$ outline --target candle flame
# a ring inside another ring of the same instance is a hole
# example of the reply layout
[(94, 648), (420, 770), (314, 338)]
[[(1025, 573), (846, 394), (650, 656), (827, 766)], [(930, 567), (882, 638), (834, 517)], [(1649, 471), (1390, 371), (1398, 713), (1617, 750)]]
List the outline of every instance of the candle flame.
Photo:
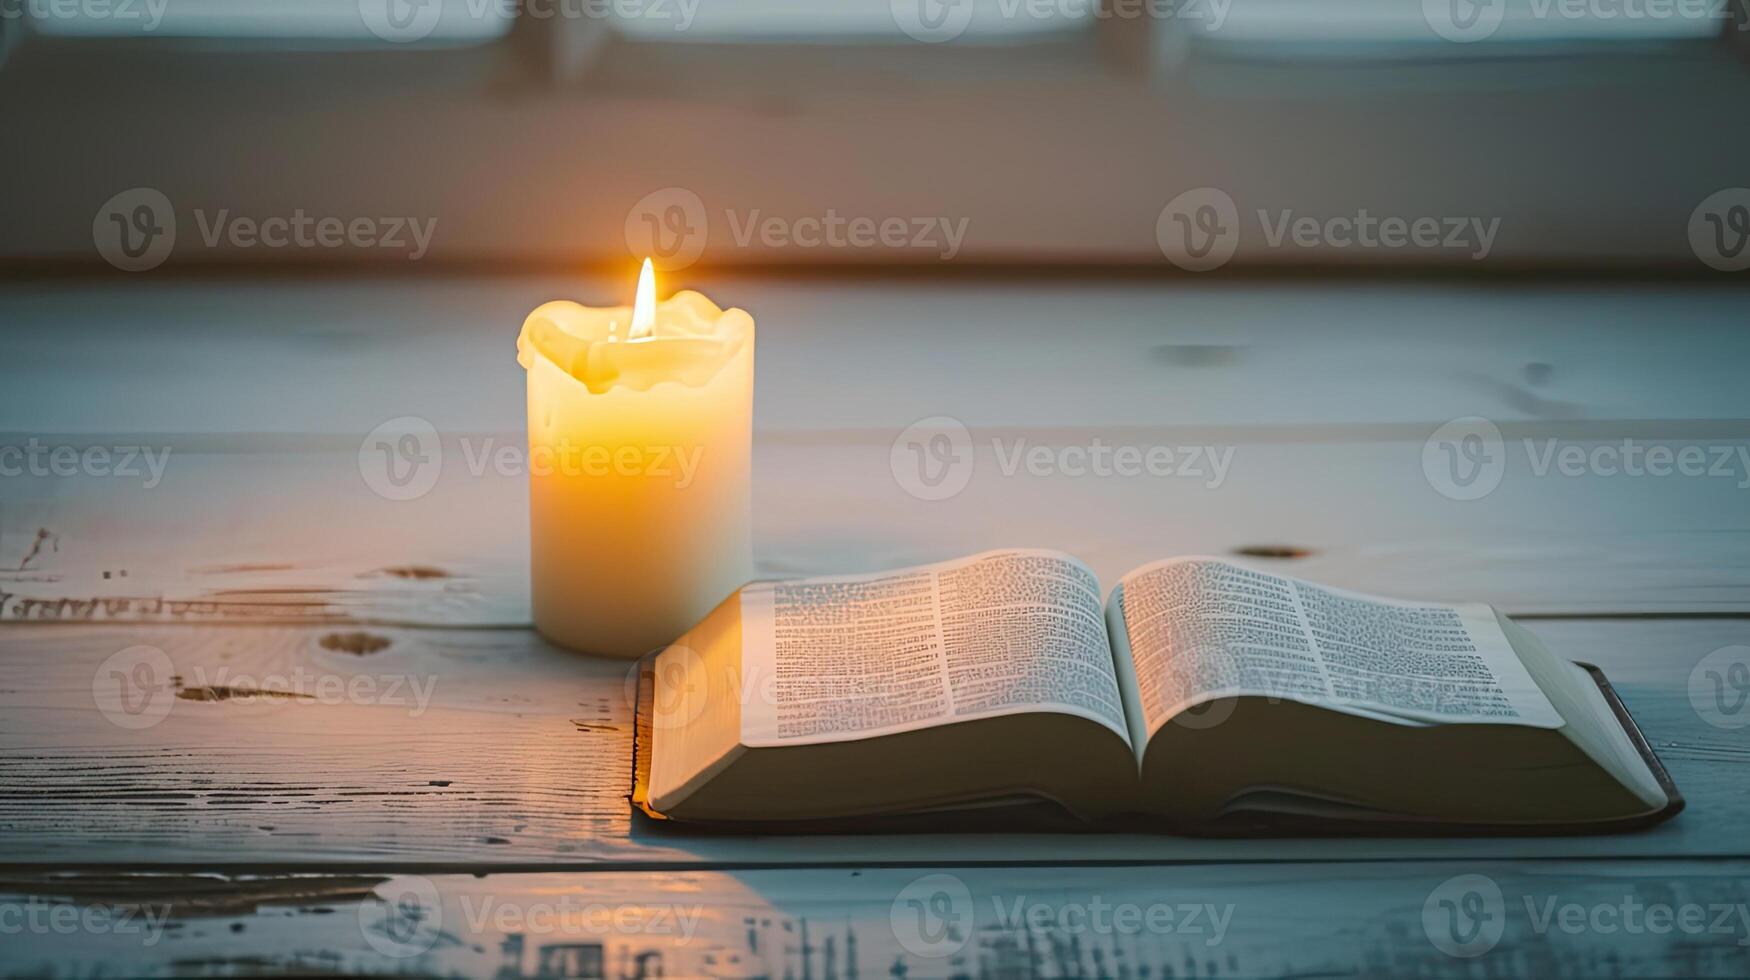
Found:
[(652, 336), (654, 332), (655, 318), (655, 291), (653, 265), (650, 259), (645, 258), (637, 285), (628, 339), (635, 340)]

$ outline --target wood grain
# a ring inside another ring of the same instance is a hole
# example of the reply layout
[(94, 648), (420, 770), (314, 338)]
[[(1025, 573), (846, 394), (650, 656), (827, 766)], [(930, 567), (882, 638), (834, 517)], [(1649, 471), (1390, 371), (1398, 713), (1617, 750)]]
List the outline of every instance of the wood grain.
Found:
[[(1298, 561), (1240, 558), (1334, 585), (1411, 598), (1488, 601), (1514, 614), (1750, 613), (1750, 493), (1733, 479), (1574, 479), (1510, 469), (1497, 491), (1478, 501), (1441, 497), (1423, 474), (1420, 439), (1336, 440), (1165, 428), (1119, 430), (978, 429), (969, 483), (951, 500), (922, 500), (909, 495), (890, 469), (894, 432), (769, 436), (755, 445), (756, 573), (770, 577), (877, 570), (1011, 546), (1055, 547), (1081, 556), (1110, 588), (1127, 570), (1163, 556), (1288, 548), (1307, 554)], [(466, 460), (482, 443), (446, 440), (437, 485), (419, 500), (391, 501), (374, 494), (361, 477), (355, 449), (282, 454), (207, 452), (173, 457), (161, 485), (148, 491), (122, 481), (15, 478), (0, 509), (0, 620), (71, 622), (341, 623), (497, 627), (528, 625), (526, 477), (520, 472), (471, 472)], [(1222, 476), (1102, 478), (1004, 471), (1018, 448), (1081, 446), (1211, 446), (1230, 461)]]
[[(27, 925), (0, 947), (0, 970), (76, 978), (116, 975), (148, 977), (217, 973), (460, 977), (650, 976), (803, 978), (1250, 977), (1740, 977), (1750, 968), (1750, 862), (1642, 861), (1638, 862), (1406, 862), (1387, 866), (1316, 862), (1286, 865), (1076, 869), (865, 869), (625, 874), (620, 872), (370, 877), (11, 876), (0, 880), (0, 907)], [(1472, 923), (1448, 905), (1478, 895), (1478, 939), (1472, 947), (1454, 944)], [(234, 905), (213, 902), (215, 893), (247, 897)], [(64, 928), (52, 927), (51, 909), (62, 909)], [(561, 971), (566, 956), (590, 965)]]
[[(1347, 426), (1352, 438), (1371, 438), (1389, 425), (1410, 426), (1417, 443), (1445, 419), (1478, 414), (1500, 422), (1587, 423), (1603, 438), (1630, 434), (1629, 423), (1731, 426), (1744, 437), (1750, 404), (1739, 367), (1750, 358), (1742, 289), (1723, 284), (1532, 283), (1181, 281), (978, 279), (845, 280), (721, 275), (700, 269), (667, 277), (660, 289), (695, 288), (757, 316), (760, 352), (754, 427), (765, 432), (897, 431), (923, 417), (949, 415), (971, 427), (1276, 426), (1292, 430)], [(138, 279), (91, 282), (0, 283), (0, 423), (10, 436), (67, 434), (246, 435), (240, 445), (297, 453), (297, 446), (272, 440), (311, 434), (342, 435), (346, 452), (379, 422), (407, 414), (426, 418), (443, 434), (521, 433), (525, 426), (524, 378), (513, 345), (522, 320), (538, 304), (561, 297), (603, 306), (630, 300), (631, 267), (624, 277), (536, 276), (335, 279)]]
[[(1696, 285), (1655, 290), (1547, 285), (1494, 290), (1432, 285), (1129, 283), (882, 284), (716, 277), (687, 282), (759, 313), (761, 340), (755, 471), (756, 556), (762, 576), (873, 570), (1010, 545), (1051, 546), (1082, 555), (1109, 584), (1130, 567), (1168, 554), (1307, 551), (1294, 571), (1329, 583), (1397, 595), (1489, 601), (1515, 613), (1750, 613), (1750, 398), (1735, 371), (1750, 355), (1736, 291)], [(21, 473), (0, 479), (0, 620), (515, 626), (528, 624), (526, 476), (491, 464), (499, 450), (521, 451), (524, 397), (511, 339), (525, 311), (553, 295), (614, 302), (624, 283), (533, 278), (409, 281), (0, 286), (1, 447), (148, 448), (170, 453), (160, 477)], [(1499, 422), (1509, 456), (1502, 486), (1480, 501), (1447, 500), (1424, 472), (1423, 443), (1442, 421), (1475, 414)], [(429, 420), (442, 445), (437, 487), (414, 501), (386, 501), (364, 481), (357, 456), (368, 430), (401, 415)], [(908, 425), (931, 416), (965, 424), (975, 450), (967, 489), (944, 502), (912, 498), (893, 472), (892, 446)], [(1590, 452), (1623, 441), (1728, 453), (1720, 475), (1695, 477), (1565, 476), (1533, 465), (1551, 445)], [(1016, 453), (1098, 445), (1200, 450), (1195, 474), (1105, 478), (1017, 468)], [(237, 366), (273, 364), (270, 381)]]
[[(847, 928), (857, 930), (860, 977), (985, 975), (1015, 931), (989, 927), (999, 907), (1178, 902), (1232, 908), (1232, 927), (1215, 947), (1176, 933), (1083, 943), (1083, 976), (1343, 975), (1744, 976), (1750, 925), (1693, 935), (1537, 929), (1523, 899), (1603, 907), (1628, 900), (1745, 907), (1750, 730), (1713, 727), (1691, 702), (1691, 669), (1712, 650), (1750, 642), (1750, 509), (1740, 479), (1537, 476), (1517, 444), (1750, 447), (1741, 297), (1733, 290), (1175, 283), (889, 285), (702, 278), (688, 283), (758, 312), (762, 337), (756, 447), (756, 555), (762, 576), (869, 570), (1020, 544), (1078, 553), (1111, 585), (1126, 568), (1169, 554), (1242, 552), (1272, 569), (1382, 594), (1489, 601), (1523, 615), (1559, 654), (1603, 666), (1690, 800), (1686, 814), (1652, 831), (1628, 836), (1515, 839), (1205, 841), (1142, 835), (729, 837), (654, 828), (629, 816), (630, 717), (625, 666), (553, 649), (527, 629), (525, 478), (469, 462), (522, 439), (522, 379), (510, 343), (524, 312), (552, 296), (618, 300), (624, 283), (535, 278), (422, 281), (0, 285), (0, 444), (169, 448), (161, 481), (21, 474), (0, 478), (0, 927), (38, 907), (163, 913), (158, 942), (103, 926), (11, 931), (0, 945), (0, 974), (175, 976), (210, 972), (528, 977), (596, 944), (617, 975), (651, 951), (676, 975), (734, 974), (750, 920), (786, 932), (774, 974), (804, 976), (801, 924), (822, 977), (829, 935), (845, 972)], [(1079, 478), (1002, 469), (1015, 446), (1085, 447), (1094, 443), (1231, 448), (1224, 480)], [(1421, 467), (1422, 445), (1437, 424), (1467, 414), (1495, 419), (1514, 453), (1500, 489), (1478, 502), (1443, 498)], [(368, 429), (406, 414), (428, 419), (442, 436), (439, 483), (414, 501), (386, 501), (363, 480), (357, 454)], [(903, 428), (930, 415), (959, 419), (976, 442), (968, 489), (948, 501), (915, 500), (897, 480), (889, 454)], [(967, 953), (929, 962), (896, 945), (902, 891), (939, 868), (959, 879), (976, 911)], [(1505, 939), (1478, 960), (1448, 957), (1431, 943), (1422, 915), (1445, 881), (1483, 874), (1504, 892)], [(700, 938), (526, 925), (567, 896), (621, 914), (699, 909)], [(397, 934), (430, 944), (402, 958), (380, 948)]]
[[(1652, 831), (1623, 836), (1422, 840), (1218, 841), (1143, 835), (732, 837), (658, 828), (629, 816), (630, 726), (626, 665), (559, 651), (523, 630), (371, 629), (365, 634), (388, 644), (363, 656), (349, 651), (378, 645), (329, 628), (192, 626), (6, 626), (0, 673), (0, 848), (8, 867), (534, 869), (561, 867), (667, 868), (893, 864), (1266, 862), (1283, 859), (1750, 857), (1740, 825), (1750, 794), (1741, 774), (1750, 757), (1750, 729), (1727, 730), (1707, 724), (1690, 701), (1690, 668), (1716, 648), (1750, 640), (1747, 621), (1628, 620), (1537, 621), (1531, 625), (1559, 654), (1598, 663), (1607, 671), (1691, 803), (1685, 815)], [(156, 674), (156, 706), (129, 717), (101, 696), (114, 688), (114, 658), (142, 644), (163, 652), (168, 669)]]

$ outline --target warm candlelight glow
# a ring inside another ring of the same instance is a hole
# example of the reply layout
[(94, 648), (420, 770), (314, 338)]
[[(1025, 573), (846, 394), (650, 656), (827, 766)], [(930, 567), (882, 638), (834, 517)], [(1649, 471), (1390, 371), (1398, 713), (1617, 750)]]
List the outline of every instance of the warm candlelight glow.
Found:
[(633, 340), (650, 337), (654, 330), (656, 310), (653, 266), (650, 258), (645, 258), (637, 285), (628, 339)]
[(558, 644), (592, 652), (633, 658), (672, 642), (752, 576), (750, 524), (751, 421), (755, 323), (744, 310), (721, 308), (697, 291), (682, 290), (656, 303), (653, 265), (646, 261), (631, 307), (589, 308), (570, 301), (547, 302), (529, 314), (518, 340), (518, 360), (527, 369), (532, 609), (537, 629)]

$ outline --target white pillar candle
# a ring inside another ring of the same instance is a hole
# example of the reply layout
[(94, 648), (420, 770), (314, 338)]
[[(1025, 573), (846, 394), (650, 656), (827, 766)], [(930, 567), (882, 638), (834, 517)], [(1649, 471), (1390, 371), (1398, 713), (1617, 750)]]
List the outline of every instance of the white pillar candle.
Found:
[(528, 315), (518, 342), (519, 360), (527, 372), (533, 614), (538, 631), (565, 647), (620, 657), (637, 657), (678, 637), (751, 577), (750, 493), (754, 320), (741, 309), (722, 310), (703, 295), (687, 290), (656, 304), (650, 262), (645, 262), (634, 307), (590, 308), (566, 300), (546, 303)]

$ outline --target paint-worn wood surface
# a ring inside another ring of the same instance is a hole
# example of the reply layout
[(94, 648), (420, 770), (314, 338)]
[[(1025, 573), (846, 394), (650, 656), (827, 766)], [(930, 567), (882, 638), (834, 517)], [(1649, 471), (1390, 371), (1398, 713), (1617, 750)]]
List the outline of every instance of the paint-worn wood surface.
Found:
[(759, 838), (688, 833), (631, 820), (626, 800), (631, 743), (626, 666), (558, 651), (524, 630), (339, 629), (298, 627), (21, 625), (4, 627), (11, 653), (0, 662), (0, 851), (12, 862), (46, 866), (269, 866), (474, 868), (787, 866), (831, 864), (1166, 862), (1220, 860), (1566, 857), (1750, 857), (1741, 821), (1750, 809), (1750, 739), (1705, 720), (1711, 690), (1691, 670), (1709, 652), (1747, 640), (1740, 620), (1531, 621), (1556, 651), (1604, 667), (1691, 802), (1688, 813), (1654, 830), (1625, 836), (1398, 840), (1226, 841), (1114, 834)]
[(172, 976), (282, 973), (515, 978), (602, 977), (990, 977), (1612, 977), (1740, 977), (1750, 970), (1750, 862), (1566, 862), (1313, 864), (1064, 871), (1060, 869), (855, 870), (266, 877), (0, 876), (0, 901), (46, 918), (46, 908), (64, 907), (90, 927), (29, 932), (9, 940), (7, 964), (56, 976)]
[[(1450, 500), (1433, 490), (1422, 469), (1423, 438), (1226, 441), (1198, 430), (1085, 428), (1065, 431), (982, 430), (967, 489), (949, 500), (917, 500), (895, 479), (890, 461), (897, 431), (765, 436), (755, 445), (757, 572), (773, 577), (880, 569), (1020, 544), (1061, 548), (1085, 559), (1109, 588), (1128, 569), (1168, 555), (1285, 547), (1309, 550), (1293, 573), (1332, 584), (1399, 596), (1487, 601), (1521, 614), (1750, 613), (1750, 488), (1750, 463), (1734, 478), (1645, 481), (1509, 475), (1489, 498)], [(437, 486), (417, 500), (390, 501), (372, 492), (360, 475), (357, 446), (271, 453), (218, 451), (171, 455), (161, 483), (149, 490), (123, 479), (76, 485), (43, 476), (0, 510), (0, 620), (74, 622), (346, 622), (409, 625), (516, 626), (528, 625), (526, 481), (519, 470), (469, 472), (469, 456), (518, 443), (512, 435), (445, 440)], [(1222, 477), (1100, 479), (1003, 473), (1018, 445), (1087, 446), (1097, 439), (1108, 445), (1212, 446), (1228, 462)], [(1702, 436), (1681, 443), (1750, 450), (1750, 439)]]
[[(1108, 583), (1134, 564), (1171, 554), (1282, 546), (1314, 550), (1296, 571), (1335, 584), (1402, 595), (1483, 599), (1515, 613), (1750, 612), (1750, 394), (1736, 374), (1750, 356), (1742, 290), (1708, 286), (1590, 290), (1560, 286), (1088, 284), (839, 284), (707, 279), (695, 284), (760, 314), (755, 491), (757, 560), (766, 575), (872, 569), (1017, 544), (1055, 546), (1085, 557)], [(614, 301), (622, 283), (511, 280), (13, 287), (0, 291), (0, 445), (153, 450), (132, 459), (133, 476), (85, 480), (25, 471), (0, 489), (0, 620), (333, 621), (460, 625), (526, 625), (526, 482), (521, 469), (522, 379), (511, 344), (521, 314), (552, 295)], [(374, 426), (407, 415), (428, 421), (441, 444), (436, 487), (415, 501), (386, 501), (361, 478), (360, 445)], [(1438, 491), (1423, 450), (1439, 424), (1465, 415), (1490, 418), (1502, 429), (1505, 479), (1483, 499), (1454, 501)], [(920, 418), (964, 423), (975, 453), (967, 489), (947, 501), (908, 495), (891, 466), (895, 439)], [(1169, 477), (1043, 476), (1016, 456), (1036, 447), (1168, 447), (1182, 465)], [(1614, 453), (1623, 442), (1703, 454), (1701, 476), (1566, 474), (1550, 453)], [(433, 567), (451, 577), (420, 579), (406, 572)]]
[[(1750, 930), (1570, 935), (1534, 915), (1548, 896), (1589, 909), (1628, 898), (1743, 908), (1750, 729), (1725, 726), (1697, 664), (1715, 650), (1750, 643), (1750, 392), (1735, 379), (1750, 356), (1739, 290), (1313, 285), (821, 285), (752, 280), (701, 283), (761, 315), (756, 461), (757, 564), (767, 576), (874, 569), (1006, 545), (1056, 546), (1086, 558), (1109, 587), (1127, 567), (1174, 553), (1233, 554), (1289, 573), (1386, 594), (1490, 601), (1520, 615), (1560, 653), (1604, 666), (1691, 802), (1681, 819), (1644, 834), (1546, 839), (1206, 841), (1135, 835), (742, 838), (659, 830), (632, 820), (624, 796), (631, 741), (624, 666), (550, 648), (528, 629), (520, 377), (509, 344), (520, 313), (553, 294), (605, 301), (618, 286), (536, 280), (326, 284), (51, 286), (0, 288), (0, 446), (169, 450), (128, 477), (8, 473), (0, 487), (0, 929), (41, 894), (60, 910), (176, 907), (158, 944), (89, 929), (16, 931), (0, 949), (0, 973), (319, 972), (533, 975), (599, 943), (616, 970), (653, 951), (679, 976), (707, 957), (732, 976), (745, 934), (686, 944), (467, 922), (487, 898), (515, 911), (577, 893), (619, 910), (697, 900), (715, 925), (811, 920), (816, 972), (831, 933), (845, 978), (844, 924), (857, 923), (865, 978), (901, 963), (916, 977), (999, 971), (979, 957), (1010, 955), (1015, 929), (978, 932), (956, 962), (904, 950), (895, 900), (915, 877), (942, 868), (964, 880), (980, 916), (1020, 896), (1060, 909), (1101, 899), (1145, 906), (1185, 894), (1234, 907), (1234, 930), (1209, 960), (1160, 933), (1103, 952), (1141, 977), (1309, 973), (1466, 975), (1473, 961), (1441, 953), (1421, 922), (1448, 877), (1482, 873), (1505, 893), (1506, 936), (1482, 961), (1498, 973), (1742, 975)], [(1507, 465), (1499, 488), (1480, 500), (1451, 500), (1424, 461), (1425, 442), (1442, 421), (1475, 414), (1499, 423)], [(907, 425), (940, 415), (965, 424), (976, 452), (966, 490), (945, 502), (916, 499), (891, 454)], [(442, 445), (437, 485), (414, 501), (374, 493), (360, 443), (376, 424), (405, 415), (430, 421)], [(1198, 475), (1121, 478), (1010, 468), (1017, 447), (1198, 446), (1207, 461)], [(1538, 469), (1545, 452), (1626, 443), (1724, 459), (1717, 475), (1657, 477)], [(377, 948), (405, 927), (434, 941), (404, 958)]]

